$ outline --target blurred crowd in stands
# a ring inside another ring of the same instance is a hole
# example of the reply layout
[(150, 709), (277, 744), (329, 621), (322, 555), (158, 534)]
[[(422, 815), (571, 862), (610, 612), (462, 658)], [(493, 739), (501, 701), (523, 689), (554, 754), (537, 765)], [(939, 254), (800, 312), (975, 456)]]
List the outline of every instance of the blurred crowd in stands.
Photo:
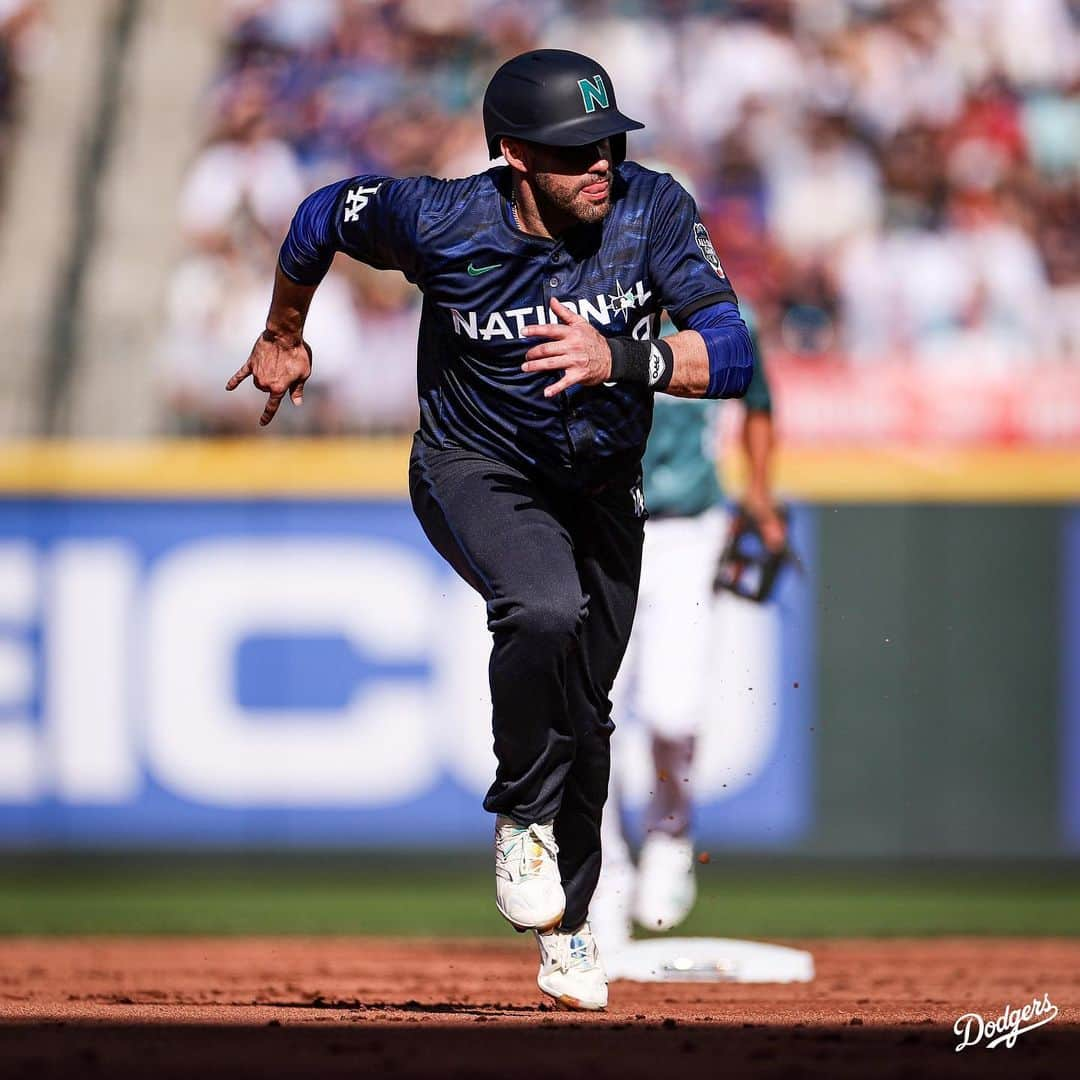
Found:
[[(161, 365), (176, 428), (194, 433), (249, 432), (253, 417), (220, 391), (263, 325), (276, 253), (294, 207), (310, 189), (354, 173), (465, 175), (488, 167), (479, 106), (486, 80), (502, 60), (529, 47), (568, 47), (597, 57), (611, 72), (622, 109), (648, 124), (629, 141), (632, 158), (675, 174), (693, 193), (739, 296), (753, 305), (764, 343), (780, 366), (789, 357), (863, 365), (901, 362), (913, 368), (1028, 373), (1037, 365), (1080, 362), (1080, 5), (1069, 0), (592, 0), (232, 0), (219, 74), (206, 96), (207, 139), (187, 178), (179, 211), (188, 249), (172, 283)], [(283, 426), (324, 433), (397, 431), (415, 422), (414, 349), (420, 297), (403, 278), (340, 259), (313, 303), (308, 332), (317, 367), (302, 410), (282, 409)]]
[(0, 198), (10, 156), (12, 135), (21, 102), (21, 85), (43, 41), (41, 0), (0, 0)]

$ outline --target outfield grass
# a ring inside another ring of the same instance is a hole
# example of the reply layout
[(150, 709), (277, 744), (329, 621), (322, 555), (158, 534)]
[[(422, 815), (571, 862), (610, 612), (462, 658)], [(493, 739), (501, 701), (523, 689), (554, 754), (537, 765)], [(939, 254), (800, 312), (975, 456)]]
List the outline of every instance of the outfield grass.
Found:
[[(250, 866), (230, 861), (135, 864), (88, 860), (72, 865), (9, 865), (0, 876), (0, 934), (370, 934), (506, 937), (507, 927), (493, 909), (491, 872), (469, 859), (457, 863), (391, 860), (386, 864), (373, 860), (328, 868), (300, 861)], [(680, 934), (743, 937), (889, 936), (960, 934), (1046, 936), (1080, 936), (1080, 879), (1073, 875), (1035, 878), (991, 873), (832, 873), (803, 869), (789, 873), (725, 869), (718, 860), (699, 870), (700, 900)]]

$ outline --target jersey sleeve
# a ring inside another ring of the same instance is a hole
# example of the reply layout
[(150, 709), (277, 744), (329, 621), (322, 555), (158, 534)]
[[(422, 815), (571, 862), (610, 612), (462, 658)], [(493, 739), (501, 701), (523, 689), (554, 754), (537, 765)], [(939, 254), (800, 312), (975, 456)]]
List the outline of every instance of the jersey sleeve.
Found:
[(693, 199), (679, 183), (666, 176), (657, 193), (648, 236), (650, 276), (674, 324), (682, 330), (688, 318), (697, 310), (720, 301), (737, 302), (732, 286), (724, 271)]
[(708, 398), (742, 397), (747, 393), (755, 367), (755, 354), (750, 332), (742, 318), (737, 304), (732, 300), (720, 300), (692, 310), (685, 320), (685, 328), (693, 330), (700, 334), (706, 346), (709, 364), (709, 382), (704, 396)]
[(749, 386), (743, 399), (743, 404), (748, 411), (772, 413), (772, 401), (764, 357), (760, 344), (760, 340), (752, 323), (747, 322), (754, 355), (754, 364), (753, 373)]
[(397, 269), (415, 283), (421, 272), (419, 224), (421, 209), (426, 192), (425, 178), (394, 179), (380, 176), (362, 175), (324, 187), (309, 195), (297, 209), (279, 255), (279, 263), (286, 276), (301, 284), (317, 284), (327, 272), (337, 251), (379, 269)]

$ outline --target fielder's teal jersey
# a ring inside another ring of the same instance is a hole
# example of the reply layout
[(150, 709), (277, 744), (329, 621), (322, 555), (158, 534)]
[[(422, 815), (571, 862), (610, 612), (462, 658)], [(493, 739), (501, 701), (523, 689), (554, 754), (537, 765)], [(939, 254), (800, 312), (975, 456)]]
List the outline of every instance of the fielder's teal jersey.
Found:
[[(652, 517), (695, 516), (718, 504), (723, 499), (723, 490), (718, 476), (716, 426), (719, 416), (719, 402), (714, 400), (678, 398), (656, 394), (652, 429), (649, 436), (643, 461), (645, 500), (649, 512)], [(742, 317), (751, 331), (755, 353), (754, 373), (743, 404), (748, 410), (771, 412), (771, 397), (763, 360), (751, 318), (744, 305)]]

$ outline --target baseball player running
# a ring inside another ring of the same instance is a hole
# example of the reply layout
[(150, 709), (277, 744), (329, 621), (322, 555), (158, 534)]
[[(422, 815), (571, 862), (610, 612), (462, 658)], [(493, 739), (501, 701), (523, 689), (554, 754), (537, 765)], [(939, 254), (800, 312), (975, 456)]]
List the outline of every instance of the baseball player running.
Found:
[[(409, 465), (412, 505), (429, 540), (460, 576), (484, 597), (493, 645), (489, 667), (496, 773), (483, 805), (495, 815), (496, 905), (517, 930), (535, 930), (540, 951), (539, 989), (569, 1008), (603, 1009), (608, 984), (586, 916), (602, 863), (600, 829), (609, 776), (610, 690), (626, 647), (636, 604), (645, 516), (640, 467), (656, 394), (717, 398), (743, 395), (753, 372), (752, 342), (693, 201), (674, 179), (625, 161), (625, 133), (644, 126), (620, 113), (609, 76), (597, 62), (574, 52), (541, 49), (513, 57), (494, 74), (484, 97), (487, 150), (508, 163), (462, 180), (357, 176), (314, 192), (300, 205), (281, 250), (266, 328), (226, 388), (233, 389), (249, 376), (268, 397), (260, 423), (270, 423), (286, 395), (300, 405), (312, 355), (301, 334), (311, 297), (338, 250), (375, 267), (398, 269), (425, 294), (418, 343), (419, 424)], [(658, 316), (666, 308), (679, 332), (661, 341)]]
[[(692, 830), (694, 752), (707, 705), (717, 646), (714, 575), (727, 524), (715, 455), (719, 405), (715, 401), (658, 399), (643, 465), (646, 499), (650, 515), (644, 543), (641, 589), (634, 631), (613, 693), (617, 718), (631, 710), (649, 734), (654, 779), (645, 812), (645, 837), (635, 871), (623, 832), (619, 805), (620, 785), (614, 780), (602, 831), (604, 868), (590, 908), (591, 925), (609, 964), (629, 941), (632, 919), (649, 930), (671, 929), (687, 918), (696, 898)], [(742, 510), (752, 518), (767, 550), (780, 553), (787, 545), (786, 524), (773, 503), (769, 472), (774, 442), (771, 397), (762, 359), (755, 342), (756, 365), (746, 396), (742, 437), (749, 477)]]

